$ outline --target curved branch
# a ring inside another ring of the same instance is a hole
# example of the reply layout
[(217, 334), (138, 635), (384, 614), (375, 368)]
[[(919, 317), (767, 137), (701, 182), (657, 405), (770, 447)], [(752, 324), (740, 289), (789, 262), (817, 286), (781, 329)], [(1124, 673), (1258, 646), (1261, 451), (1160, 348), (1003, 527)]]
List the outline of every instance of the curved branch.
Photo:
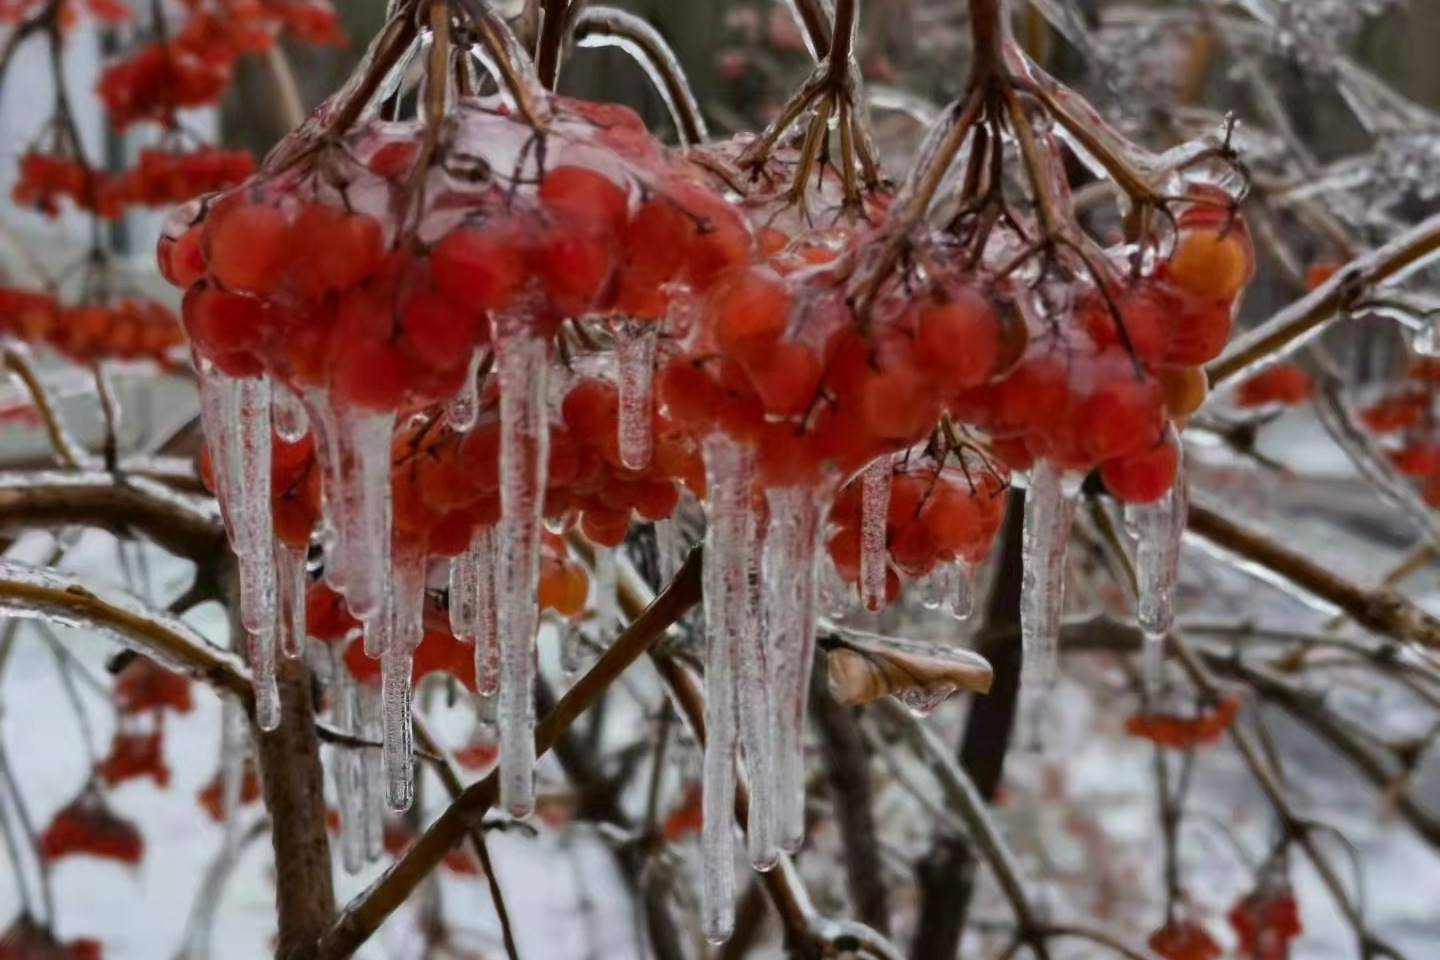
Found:
[(1388, 590), (1370, 590), (1333, 572), (1300, 553), (1244, 527), (1239, 523), (1203, 506), (1191, 503), (1186, 532), (1281, 577), (1290, 584), (1342, 610), (1359, 625), (1399, 641), (1415, 643), (1431, 649), (1440, 649), (1440, 622), (1399, 594)]
[(253, 689), (248, 673), (238, 657), (214, 647), (182, 621), (146, 609), (136, 598), (108, 591), (104, 597), (66, 574), (0, 558), (0, 613), (13, 617), (34, 618), (108, 634), (158, 661), (238, 697), (248, 705), (253, 704)]
[(213, 502), (169, 490), (157, 483), (141, 478), (121, 479), (104, 472), (25, 472), (21, 473), (0, 473), (0, 529), (19, 530), (82, 526), (103, 529), (121, 537), (139, 532), (170, 553), (201, 563), (209, 562), (226, 550), (225, 532)]
[(1330, 321), (1344, 314), (1370, 290), (1383, 283), (1400, 278), (1412, 269), (1422, 265), (1440, 249), (1440, 214), (1425, 220), (1385, 245), (1353, 261), (1329, 280), (1281, 311), (1268, 321), (1233, 341), (1220, 357), (1205, 367), (1212, 389), (1236, 377), (1250, 373), (1297, 350), (1321, 332)]
[(4, 366), (13, 373), (22, 383), (39, 413), (54, 454), (62, 466), (71, 469), (78, 469), (88, 458), (82, 446), (68, 431), (59, 417), (54, 400), (31, 365), (29, 357), (20, 347), (9, 347), (4, 350)]
[(576, 22), (575, 38), (578, 45), (586, 48), (617, 47), (637, 61), (654, 84), (674, 122), (683, 146), (694, 146), (703, 143), (709, 136), (700, 106), (675, 54), (659, 31), (646, 20), (627, 11), (607, 6), (585, 8)]

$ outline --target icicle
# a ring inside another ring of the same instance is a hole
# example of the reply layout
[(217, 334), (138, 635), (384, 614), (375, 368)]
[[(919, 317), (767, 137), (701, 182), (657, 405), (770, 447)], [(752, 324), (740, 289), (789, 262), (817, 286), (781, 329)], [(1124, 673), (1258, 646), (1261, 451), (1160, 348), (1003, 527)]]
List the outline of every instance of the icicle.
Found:
[(654, 522), (657, 557), (657, 571), (661, 589), (672, 580), (680, 568), (687, 545), (678, 520), (673, 517)]
[(274, 545), (279, 586), (281, 623), (279, 651), (286, 657), (297, 658), (303, 648), (306, 637), (306, 622), (305, 615), (308, 547), (290, 547), (277, 539)]
[(604, 547), (596, 547), (593, 571), (595, 594), (594, 617), (597, 628), (603, 635), (613, 630), (618, 622), (620, 613), (618, 604), (617, 585), (617, 569), (615, 549)]
[[(338, 420), (342, 481), (352, 488), (342, 501), (350, 515), (339, 527), (341, 535), (351, 539), (342, 550), (348, 561), (345, 585), (345, 595), (350, 612), (364, 622), (376, 616), (384, 604), (391, 571), (392, 506), (390, 476), (393, 415), (389, 413), (349, 412)], [(383, 649), (372, 648), (368, 631), (365, 652), (374, 658), (383, 653)]]
[(271, 506), (271, 387), (266, 379), (229, 377), (207, 362), (201, 360), (202, 419), (226, 524), (238, 563), (240, 586), (240, 621), (248, 636), (256, 699), (256, 721), (262, 730), (274, 730), (280, 721), (274, 666), (277, 618), (277, 594)]
[(928, 610), (939, 610), (947, 600), (953, 597), (955, 588), (954, 584), (956, 569), (955, 564), (942, 562), (937, 564), (934, 568), (920, 583), (920, 598), (922, 606)]
[(476, 549), (478, 535), (465, 550), (450, 560), (448, 586), (448, 615), (451, 632), (457, 639), (473, 643), (479, 631), (476, 606), (479, 572), (478, 553)]
[(862, 510), (861, 523), (860, 594), (862, 605), (871, 610), (878, 610), (884, 605), (886, 594), (887, 532), (888, 507), (893, 476), (891, 458), (887, 455), (872, 462), (862, 473)]
[[(360, 758), (356, 750), (338, 746), (333, 752), (332, 761), (339, 817), (339, 840), (342, 862), (346, 872), (353, 875), (361, 869), (365, 860), (365, 831), (364, 788), (361, 782)], [(344, 658), (345, 643), (331, 643), (333, 721), (339, 731), (352, 736), (363, 736), (359, 713), (357, 684), (350, 674)]]
[(837, 618), (842, 617), (851, 611), (855, 602), (855, 595), (851, 585), (842, 578), (832, 563), (827, 561), (819, 564), (817, 591), (819, 607), (826, 616)]
[(413, 732), (411, 716), (413, 649), (406, 644), (395, 642), (386, 650), (381, 660), (381, 680), (383, 700), (383, 749), (386, 801), (392, 809), (399, 811), (407, 810), (413, 801)]
[(273, 423), (276, 434), (287, 443), (296, 443), (305, 436), (309, 428), (309, 417), (299, 396), (285, 386), (277, 384), (273, 390)]
[(371, 623), (393, 618), (390, 634), (381, 658), (381, 681), (383, 696), (383, 750), (387, 804), (394, 810), (407, 810), (413, 800), (413, 731), (411, 713), (413, 655), (423, 637), (423, 615), (427, 561), (423, 554), (397, 554), (395, 558), (394, 576), (386, 604)]
[(707, 741), (704, 759), (702, 813), (702, 932), (713, 944), (727, 940), (734, 924), (734, 819), (736, 734), (735, 645), (742, 631), (749, 591), (747, 545), (751, 539), (751, 490), (753, 463), (750, 452), (722, 433), (706, 438), (703, 449), (709, 494), (703, 578), (705, 631), (704, 682)]
[(549, 445), (546, 376), (548, 362), (547, 343), (531, 331), (527, 316), (495, 316), (493, 337), (500, 388), (501, 447), (500, 451), (501, 529), (495, 556), (496, 604), (500, 651), (499, 707), (501, 803), (512, 815), (525, 816), (533, 809), (535, 636), (538, 623), (536, 600), (540, 569), (540, 537)]
[(975, 599), (975, 571), (964, 561), (959, 561), (955, 564), (950, 597), (950, 610), (955, 619), (962, 621), (966, 620), (973, 614)]
[(578, 623), (566, 621), (559, 629), (560, 639), (559, 657), (561, 669), (568, 678), (578, 673), (584, 664), (585, 656), (585, 640), (582, 628)]
[[(381, 752), (373, 749), (359, 750), (360, 772), (358, 779), (360, 799), (359, 804), (366, 857), (372, 862), (384, 855), (384, 806), (381, 785), (384, 776)], [(374, 743), (382, 738), (382, 691), (380, 685), (373, 683), (356, 684), (360, 726), (363, 738)]]
[(495, 542), (498, 534), (496, 527), (487, 527), (476, 534), (471, 546), (475, 564), (474, 599), (476, 631), (474, 640), (477, 690), (479, 696), (493, 701), (499, 685), (500, 657), (496, 596), (497, 579)]
[(618, 440), (620, 460), (624, 466), (637, 470), (648, 466), (652, 454), (654, 409), (653, 380), (658, 323), (645, 320), (623, 319), (616, 322), (613, 327), (618, 365), (619, 393)]
[[(759, 511), (746, 510), (742, 541), (734, 545), (737, 565), (743, 564), (743, 594), (738, 600), (732, 597), (738, 629), (733, 650), (738, 671), (736, 678), (736, 705), (750, 800), (747, 828), (750, 861), (756, 870), (767, 871), (774, 867), (779, 855), (780, 810), (777, 801), (776, 751), (781, 747), (780, 733), (775, 729), (776, 709), (774, 681), (775, 651), (767, 648), (774, 622), (768, 618), (769, 578), (773, 576), (771, 562), (763, 553)], [(745, 485), (750, 485), (753, 459), (746, 452)]]
[(770, 644), (772, 695), (774, 699), (773, 729), (776, 737), (777, 828), (781, 847), (791, 854), (800, 848), (805, 834), (804, 745), (808, 693), (813, 663), (815, 622), (814, 599), (819, 542), (829, 507), (828, 497), (816, 489), (788, 488), (769, 492), (770, 529), (766, 539), (766, 578), (770, 585)]
[(1137, 582), (1137, 621), (1146, 639), (1143, 649), (1142, 673), (1147, 695), (1154, 695), (1159, 689), (1167, 636), (1174, 622), (1174, 597), (1178, 582), (1181, 547), (1187, 516), (1187, 501), (1184, 475), (1182, 470), (1169, 491), (1157, 503), (1129, 508), (1138, 532), (1136, 568)]
[(1023, 536), (1023, 569), (1021, 611), (1022, 652), (1022, 712), (1028, 720), (1038, 722), (1048, 693), (1056, 680), (1056, 650), (1064, 597), (1065, 554), (1077, 504), (1078, 489), (1075, 480), (1047, 461), (1040, 461), (1031, 472), (1029, 486), (1026, 491)]
[(471, 357), (466, 378), (460, 390), (450, 399), (446, 409), (446, 419), (450, 427), (458, 432), (468, 432), (478, 419), (480, 405), (479, 382), (480, 367), (484, 354), (477, 350)]
[(239, 845), (239, 812), (247, 754), (246, 735), (248, 724), (244, 708), (237, 698), (227, 695), (222, 697), (221, 738), (221, 807), (224, 823), (224, 848), (227, 855), (233, 856)]

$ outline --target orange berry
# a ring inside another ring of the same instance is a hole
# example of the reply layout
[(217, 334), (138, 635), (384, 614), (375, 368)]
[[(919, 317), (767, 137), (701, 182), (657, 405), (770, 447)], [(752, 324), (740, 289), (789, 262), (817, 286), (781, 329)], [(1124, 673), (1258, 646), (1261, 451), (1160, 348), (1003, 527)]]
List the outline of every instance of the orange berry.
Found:
[(1253, 258), (1243, 233), (1236, 230), (1224, 232), (1220, 229), (1202, 229), (1181, 232), (1169, 264), (1170, 277), (1181, 289), (1203, 301), (1232, 301), (1248, 282), (1253, 271)]
[(211, 273), (228, 289), (264, 295), (272, 292), (293, 261), (291, 249), (291, 229), (284, 213), (276, 208), (257, 204), (247, 204), (216, 212), (208, 223), (205, 238), (207, 258)]
[(928, 303), (919, 310), (916, 327), (916, 365), (939, 387), (947, 390), (962, 389), (983, 384), (995, 371), (999, 355), (999, 324), (990, 304), (978, 291), (963, 288), (942, 302)]

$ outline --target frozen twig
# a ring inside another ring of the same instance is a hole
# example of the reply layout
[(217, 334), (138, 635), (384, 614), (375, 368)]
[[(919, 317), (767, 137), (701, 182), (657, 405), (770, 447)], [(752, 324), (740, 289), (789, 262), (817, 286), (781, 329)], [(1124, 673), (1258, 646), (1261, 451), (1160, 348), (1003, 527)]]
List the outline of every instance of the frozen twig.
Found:
[(709, 136), (701, 109), (690, 84), (681, 69), (677, 58), (662, 35), (649, 22), (625, 10), (606, 6), (594, 6), (583, 10), (576, 23), (575, 38), (580, 47), (615, 46), (635, 59), (654, 83), (671, 116), (683, 145), (692, 146), (702, 144)]

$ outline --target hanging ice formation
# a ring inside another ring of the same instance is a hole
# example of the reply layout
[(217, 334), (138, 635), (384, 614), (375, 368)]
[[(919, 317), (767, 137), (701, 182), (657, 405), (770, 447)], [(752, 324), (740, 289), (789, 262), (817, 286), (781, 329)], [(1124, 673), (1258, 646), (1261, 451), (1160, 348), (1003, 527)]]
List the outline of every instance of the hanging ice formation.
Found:
[(1047, 695), (1055, 683), (1058, 635), (1063, 611), (1066, 549), (1077, 506), (1078, 478), (1067, 475), (1048, 461), (1039, 461), (1032, 470), (1026, 494), (1023, 522), (1023, 571), (1021, 609), (1021, 631), (1022, 637), (1021, 706), (1022, 718), (1033, 732), (1041, 718)]
[(271, 509), (271, 384), (265, 378), (236, 378), (225, 375), (207, 361), (197, 358), (202, 402), (202, 420), (217, 492), (238, 563), (240, 586), (240, 623), (248, 635), (249, 655), (254, 678), (257, 723), (262, 730), (274, 730), (280, 723), (280, 708), (275, 677), (279, 613), (276, 562)]
[(1169, 491), (1154, 504), (1132, 506), (1127, 510), (1138, 539), (1136, 562), (1137, 594), (1137, 621), (1145, 639), (1142, 651), (1142, 674), (1148, 695), (1158, 692), (1166, 640), (1174, 621), (1174, 599), (1178, 582), (1182, 541), (1186, 523), (1187, 500), (1185, 479), (1182, 469)]
[(878, 610), (885, 603), (887, 574), (886, 567), (887, 550), (886, 527), (892, 480), (891, 458), (887, 455), (872, 462), (862, 474), (862, 501), (860, 575), (860, 593), (862, 605), (867, 609)]
[(653, 428), (654, 406), (653, 377), (659, 324), (651, 321), (624, 318), (613, 324), (619, 385), (618, 443), (621, 462), (632, 469), (642, 469), (650, 463), (653, 446)]
[(501, 525), (495, 551), (495, 603), (500, 655), (497, 719), (499, 729), (501, 804), (515, 816), (527, 815), (533, 807), (535, 634), (539, 620), (535, 602), (540, 576), (540, 544), (549, 442), (546, 379), (548, 352), (546, 341), (533, 332), (524, 316), (499, 315), (494, 318), (494, 336), (500, 391), (500, 479)]

